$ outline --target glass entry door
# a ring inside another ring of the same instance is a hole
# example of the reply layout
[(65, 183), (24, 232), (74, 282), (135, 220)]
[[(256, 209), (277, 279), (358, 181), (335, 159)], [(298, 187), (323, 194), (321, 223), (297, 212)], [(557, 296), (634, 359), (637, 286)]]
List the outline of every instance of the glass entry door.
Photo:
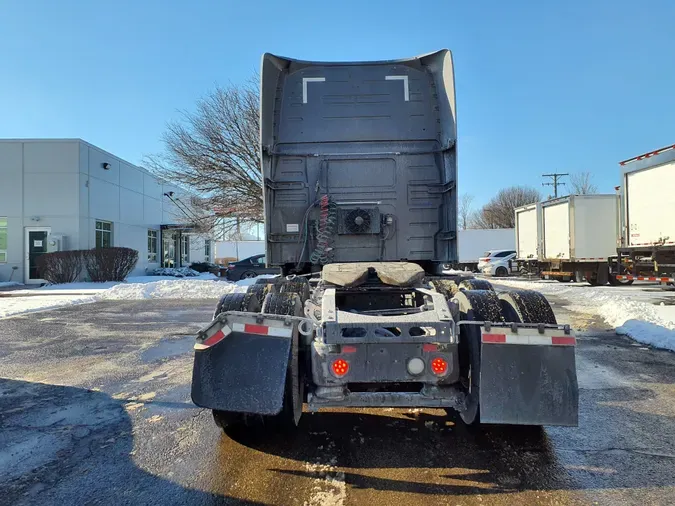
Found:
[(178, 239), (178, 232), (162, 231), (162, 247), (163, 255), (162, 266), (166, 268), (171, 268), (179, 266), (178, 259), (179, 246)]
[(25, 247), (26, 255), (25, 278), (25, 283), (40, 283), (44, 282), (40, 274), (37, 261), (40, 256), (47, 252), (47, 240), (50, 229), (26, 229), (26, 243)]

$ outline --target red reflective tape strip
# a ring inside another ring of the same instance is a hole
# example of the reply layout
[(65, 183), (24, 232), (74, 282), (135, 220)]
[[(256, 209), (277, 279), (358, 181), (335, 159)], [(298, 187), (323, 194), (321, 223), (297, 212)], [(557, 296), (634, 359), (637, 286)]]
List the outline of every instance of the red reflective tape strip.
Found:
[(205, 340), (204, 340), (202, 344), (206, 346), (211, 346), (215, 344), (224, 338), (225, 336), (224, 332), (221, 329)]
[(483, 334), (482, 337), (482, 342), (485, 343), (506, 343), (506, 335), (502, 334)]
[(434, 344), (427, 343), (423, 344), (423, 351), (426, 352), (434, 352), (438, 350), (438, 346), (435, 344)]
[(350, 346), (349, 345), (345, 346), (342, 346), (342, 353), (355, 353), (357, 350), (358, 349), (354, 346)]
[(552, 344), (555, 345), (575, 345), (576, 341), (575, 337), (562, 336), (553, 336), (551, 339)]
[(267, 335), (269, 327), (262, 325), (249, 324), (245, 324), (244, 327), (244, 332), (247, 333), (256, 334)]
[(651, 281), (655, 281), (658, 279), (655, 277), (649, 277), (648, 280)]

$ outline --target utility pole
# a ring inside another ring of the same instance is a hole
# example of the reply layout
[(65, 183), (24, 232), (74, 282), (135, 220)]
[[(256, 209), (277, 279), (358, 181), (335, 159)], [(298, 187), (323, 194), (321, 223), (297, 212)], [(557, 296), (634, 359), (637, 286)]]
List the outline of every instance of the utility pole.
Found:
[(542, 177), (548, 177), (552, 179), (552, 182), (542, 183), (542, 186), (554, 186), (554, 198), (558, 198), (558, 185), (565, 185), (565, 183), (559, 182), (559, 179), (564, 176), (568, 176), (568, 173), (553, 173), (551, 174), (543, 174)]

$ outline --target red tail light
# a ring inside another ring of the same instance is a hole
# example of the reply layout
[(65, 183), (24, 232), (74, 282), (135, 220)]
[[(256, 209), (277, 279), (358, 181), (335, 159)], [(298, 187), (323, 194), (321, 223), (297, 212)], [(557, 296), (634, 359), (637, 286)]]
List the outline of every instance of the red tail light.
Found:
[(343, 359), (340, 358), (333, 361), (331, 366), (333, 372), (335, 376), (340, 377), (345, 376), (349, 370), (349, 363)]
[(432, 360), (431, 364), (431, 368), (435, 375), (439, 375), (446, 374), (448, 367), (447, 361), (443, 358), (437, 357)]
[(233, 264), (228, 264), (228, 270), (233, 270), (235, 269), (235, 265)]

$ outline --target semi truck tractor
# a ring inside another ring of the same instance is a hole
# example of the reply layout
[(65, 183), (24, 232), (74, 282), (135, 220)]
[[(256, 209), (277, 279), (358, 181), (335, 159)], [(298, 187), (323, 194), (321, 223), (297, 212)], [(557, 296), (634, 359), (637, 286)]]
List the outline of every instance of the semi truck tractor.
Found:
[(298, 426), (305, 404), (308, 410), (341, 407), (443, 408), (457, 413), (466, 424), (576, 425), (578, 420), (578, 389), (575, 364), (575, 338), (569, 326), (558, 324), (546, 299), (536, 291), (497, 291), (485, 280), (440, 275), (441, 265), (457, 263), (457, 120), (452, 54), (446, 49), (426, 55), (394, 61), (352, 62), (310, 62), (264, 54), (261, 73), (260, 142), (268, 264), (280, 269), (280, 277), (261, 280), (243, 293), (226, 294), (218, 303), (213, 320), (196, 335), (191, 398), (196, 405), (212, 410), (217, 426), (245, 425), (271, 435)]
[(613, 276), (621, 283), (631, 283), (636, 280), (641, 281), (654, 281), (671, 284), (675, 281), (675, 196), (671, 190), (670, 182), (675, 182), (675, 144), (661, 149), (634, 157), (620, 162), (622, 173), (622, 183), (619, 188), (620, 202), (620, 225), (619, 246), (610, 260), (610, 269)]

